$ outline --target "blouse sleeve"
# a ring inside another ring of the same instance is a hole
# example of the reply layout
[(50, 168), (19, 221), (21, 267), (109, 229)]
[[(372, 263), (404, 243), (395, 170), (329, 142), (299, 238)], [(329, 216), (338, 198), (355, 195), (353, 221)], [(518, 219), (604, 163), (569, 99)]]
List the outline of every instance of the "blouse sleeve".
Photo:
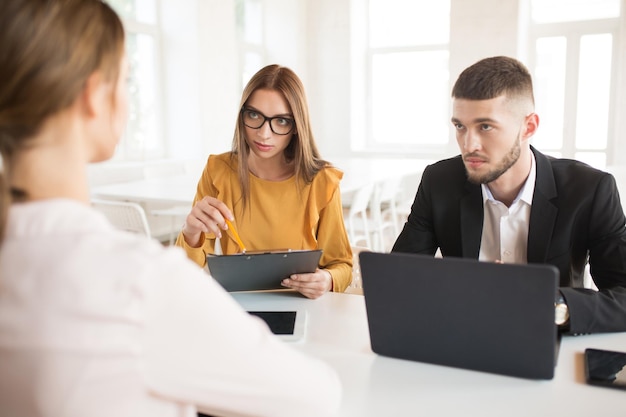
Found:
[(201, 410), (212, 415), (297, 416), (331, 416), (339, 407), (342, 389), (337, 373), (325, 362), (305, 355), (272, 335), (264, 322), (246, 312), (206, 274), (196, 268), (177, 251), (172, 251), (161, 257), (157, 269), (147, 282), (146, 300), (144, 369), (148, 388), (155, 394), (197, 406)]
[(323, 248), (323, 253), (320, 263), (321, 268), (328, 270), (332, 276), (334, 292), (343, 292), (350, 285), (352, 278), (352, 268), (353, 264), (351, 247), (345, 227), (339, 184), (341, 176), (341, 172), (331, 168), (327, 168), (328, 173), (331, 180), (327, 184), (327, 192), (331, 193), (330, 201), (320, 210), (319, 216), (318, 235), (317, 233), (318, 247)]
[[(175, 244), (183, 248), (189, 258), (201, 267), (206, 267), (206, 258), (207, 254), (214, 253), (216, 238), (213, 233), (201, 233), (200, 241), (202, 244), (198, 247), (193, 247), (187, 244), (181, 231), (178, 236)], [(198, 182), (196, 194), (193, 201), (192, 208), (200, 200), (206, 196), (216, 197), (218, 193), (213, 181), (211, 174), (215, 169), (212, 155), (210, 156)]]

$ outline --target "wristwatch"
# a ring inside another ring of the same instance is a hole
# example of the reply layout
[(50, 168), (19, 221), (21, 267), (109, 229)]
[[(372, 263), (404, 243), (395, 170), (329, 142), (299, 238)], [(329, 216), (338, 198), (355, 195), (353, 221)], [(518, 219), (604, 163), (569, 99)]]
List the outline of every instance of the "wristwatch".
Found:
[(560, 292), (559, 292), (555, 301), (555, 322), (558, 326), (562, 326), (566, 325), (569, 321), (569, 310), (564, 298)]

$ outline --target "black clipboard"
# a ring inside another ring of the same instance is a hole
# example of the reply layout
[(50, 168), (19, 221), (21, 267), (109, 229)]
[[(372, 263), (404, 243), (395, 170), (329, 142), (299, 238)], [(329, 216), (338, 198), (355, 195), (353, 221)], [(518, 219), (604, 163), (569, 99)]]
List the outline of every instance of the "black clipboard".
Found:
[(249, 252), (231, 255), (207, 255), (207, 266), (211, 275), (228, 292), (282, 289), (286, 288), (280, 285), (282, 280), (295, 273), (310, 273), (316, 271), (322, 252), (321, 248), (314, 250), (283, 250), (256, 252)]

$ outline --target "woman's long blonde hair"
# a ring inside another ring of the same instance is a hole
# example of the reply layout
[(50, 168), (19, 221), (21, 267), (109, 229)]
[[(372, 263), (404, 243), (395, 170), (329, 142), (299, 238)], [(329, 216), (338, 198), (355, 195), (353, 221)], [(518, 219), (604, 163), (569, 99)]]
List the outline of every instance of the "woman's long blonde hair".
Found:
[(51, 116), (71, 106), (80, 94), (89, 76), (99, 70), (108, 81), (116, 81), (119, 75), (119, 67), (124, 51), (124, 30), (120, 19), (110, 6), (99, 0), (0, 0), (0, 101), (0, 240), (4, 236), (9, 208), (14, 199), (24, 198), (23, 191), (12, 189), (10, 184), (12, 161), (16, 152), (28, 146), (31, 138), (38, 133), (45, 121)]
[(266, 66), (257, 72), (250, 80), (244, 89), (241, 100), (232, 146), (233, 156), (237, 159), (238, 167), (238, 175), (242, 191), (243, 207), (246, 208), (248, 203), (250, 194), (248, 157), (251, 152), (245, 137), (245, 127), (243, 123), (241, 110), (245, 107), (251, 95), (259, 89), (266, 89), (280, 92), (287, 102), (293, 115), (296, 127), (290, 142), (284, 152), (285, 158), (288, 162), (293, 161), (295, 166), (295, 174), (298, 186), (310, 183), (319, 171), (330, 164), (322, 159), (318, 150), (311, 127), (308, 107), (304, 87), (300, 79), (291, 69), (274, 64)]

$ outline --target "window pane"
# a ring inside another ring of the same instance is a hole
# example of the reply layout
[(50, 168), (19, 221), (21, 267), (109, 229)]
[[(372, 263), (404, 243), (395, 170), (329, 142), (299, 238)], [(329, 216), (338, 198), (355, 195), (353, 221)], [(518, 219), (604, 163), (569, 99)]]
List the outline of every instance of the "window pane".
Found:
[(606, 153), (602, 152), (575, 152), (575, 159), (586, 163), (598, 169), (605, 170), (606, 168)]
[(157, 20), (156, 15), (156, 0), (109, 0), (108, 2), (122, 18), (149, 24), (156, 24)]
[(610, 34), (581, 36), (580, 51), (577, 109), (576, 128), (576, 147), (584, 149), (606, 149), (607, 143), (611, 72), (612, 38)]
[(540, 148), (555, 149), (560, 149), (563, 145), (564, 109), (565, 80), (566, 68), (566, 37), (548, 37), (538, 39), (536, 43), (536, 64), (534, 77), (536, 106), (536, 111), (540, 118), (540, 124), (534, 141)]
[(154, 37), (147, 35), (130, 33), (127, 38), (127, 46), (130, 68), (130, 74), (128, 84), (130, 105), (128, 122), (125, 134), (121, 144), (120, 152), (127, 158), (142, 158), (160, 153), (162, 149), (160, 138), (157, 127), (158, 100), (157, 95), (158, 88), (157, 77), (156, 47)]
[(374, 142), (380, 144), (398, 143), (415, 145), (426, 144), (440, 145), (448, 143), (449, 131), (449, 111), (450, 95), (449, 90), (448, 51), (431, 51), (429, 52), (412, 52), (374, 55), (372, 65), (372, 126)]
[(619, 17), (620, 13), (620, 0), (531, 0), (531, 10), (532, 20), (536, 23), (560, 22), (598, 19)]
[(370, 0), (369, 4), (370, 32), (370, 47), (379, 47), (402, 46), (448, 43), (449, 37), (450, 0)]

